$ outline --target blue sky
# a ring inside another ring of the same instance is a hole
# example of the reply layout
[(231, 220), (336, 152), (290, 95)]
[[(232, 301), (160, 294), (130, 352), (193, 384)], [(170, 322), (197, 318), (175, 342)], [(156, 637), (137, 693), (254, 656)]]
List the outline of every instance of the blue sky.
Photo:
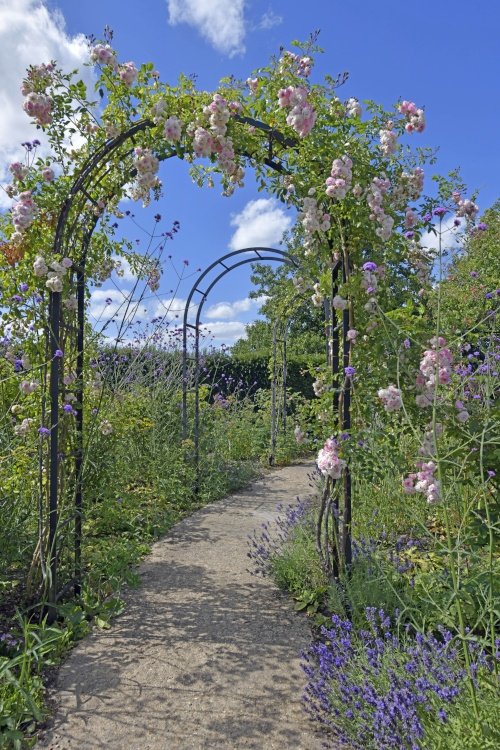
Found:
[[(0, 0), (0, 64), (11, 71), (0, 86), (0, 102), (4, 115), (0, 130), (0, 155), (5, 159), (15, 152), (8, 146), (21, 115), (16, 110), (18, 93), (14, 86), (27, 62), (40, 63), (54, 56), (70, 66), (83, 54), (82, 33), (100, 36), (105, 25), (112, 26), (120, 61), (154, 62), (163, 79), (174, 83), (179, 73), (196, 74), (199, 88), (214, 89), (220, 77), (230, 74), (243, 78), (294, 39), (305, 39), (312, 30), (321, 29), (319, 41), (325, 52), (316, 65), (312, 79), (321, 80), (322, 74), (349, 71), (350, 77), (338, 96), (370, 98), (390, 107), (399, 97), (413, 100), (426, 109), (427, 127), (420, 143), (440, 147), (436, 171), (444, 173), (458, 166), (471, 189), (478, 189), (480, 209), (488, 208), (498, 196), (500, 102), (498, 97), (499, 65), (498, 47), (499, 5), (492, 0), (474, 5), (463, 0), (421, 1), (412, 4), (396, 0), (365, 0), (304, 2), (273, 0), (81, 0)], [(255, 190), (249, 173), (245, 187), (229, 199), (221, 197), (219, 190), (202, 190), (192, 185), (185, 164), (170, 162), (161, 169), (165, 196), (156, 209), (168, 229), (173, 220), (179, 220), (182, 228), (169, 248), (178, 267), (189, 258), (189, 270), (205, 266), (226, 250), (261, 242), (275, 244), (293, 216)], [(219, 340), (231, 343), (243, 330), (243, 324), (255, 317), (257, 306), (248, 302), (249, 267), (245, 271), (235, 272), (212, 293), (208, 319)], [(176, 278), (169, 265), (165, 272), (160, 292), (167, 300)], [(117, 291), (107, 286), (94, 298), (94, 310), (107, 290), (115, 296)], [(190, 283), (183, 283), (176, 294), (182, 300), (186, 296)], [(134, 212), (149, 227), (152, 221), (136, 206)], [(127, 289), (131, 279), (122, 279), (119, 284)], [(429, 174), (425, 189), (433, 189)], [(24, 139), (26, 123), (19, 121)], [(145, 239), (139, 231), (134, 239)]]

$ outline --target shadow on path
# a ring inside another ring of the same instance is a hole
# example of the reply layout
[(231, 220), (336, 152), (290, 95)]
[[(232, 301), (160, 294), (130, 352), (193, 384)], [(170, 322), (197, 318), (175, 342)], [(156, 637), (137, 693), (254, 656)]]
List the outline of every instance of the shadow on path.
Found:
[(290, 602), (271, 582), (249, 575), (246, 538), (253, 529), (276, 515), (276, 505), (307, 494), (309, 465), (299, 465), (272, 472), (245, 491), (201, 510), (177, 525), (163, 540), (157, 543), (141, 567), (142, 588), (127, 593), (127, 609), (109, 631), (96, 631), (78, 645), (60, 671), (55, 695), (58, 705), (52, 724), (38, 743), (39, 748), (91, 750), (102, 748), (113, 750), (198, 750), (203, 748), (273, 750), (319, 750), (322, 744), (300, 707), (300, 695), (304, 683), (297, 656), (310, 637), (306, 620), (294, 612)]

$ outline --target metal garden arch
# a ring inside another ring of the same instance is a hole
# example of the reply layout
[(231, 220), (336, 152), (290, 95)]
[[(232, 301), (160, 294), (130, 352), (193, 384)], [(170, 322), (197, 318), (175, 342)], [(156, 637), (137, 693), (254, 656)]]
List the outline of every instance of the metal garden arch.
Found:
[[(194, 458), (196, 469), (199, 464), (199, 349), (200, 323), (202, 311), (209, 294), (216, 284), (231, 271), (246, 264), (262, 261), (272, 261), (287, 264), (299, 269), (298, 261), (289, 253), (278, 249), (262, 247), (253, 247), (238, 250), (225, 254), (211, 264), (198, 276), (189, 293), (184, 310), (183, 323), (182, 412), (182, 430), (184, 439), (188, 437), (188, 328), (194, 329), (195, 334), (194, 349), (194, 389), (195, 393), (194, 414)], [(194, 325), (188, 322), (190, 308), (195, 294), (200, 296)], [(205, 290), (199, 288), (206, 279), (209, 282)], [(215, 278), (208, 280), (209, 275), (212, 271), (216, 272)]]
[[(54, 254), (73, 258), (72, 279), (75, 283), (77, 303), (76, 328), (67, 326), (62, 313), (62, 292), (50, 292), (48, 314), (48, 347), (51, 357), (48, 413), (50, 429), (50, 441), (48, 473), (48, 557), (46, 569), (48, 578), (47, 597), (51, 617), (55, 616), (55, 603), (73, 588), (76, 595), (81, 592), (82, 570), (81, 550), (82, 536), (83, 485), (85, 463), (84, 422), (84, 351), (86, 260), (93, 233), (99, 220), (103, 206), (113, 199), (136, 174), (132, 161), (135, 136), (154, 127), (154, 122), (145, 119), (137, 122), (124, 132), (105, 143), (91, 155), (76, 176), (58, 215), (53, 246)], [(71, 456), (61, 456), (59, 441), (59, 422), (61, 387), (61, 361), (58, 353), (64, 333), (72, 334), (75, 347), (75, 393), (79, 407), (76, 418), (75, 444)], [(74, 561), (72, 578), (60, 587), (58, 581), (58, 568), (60, 549), (58, 534), (60, 527), (59, 485), (63, 460), (73, 462), (74, 505), (72, 513), (63, 526), (74, 521), (73, 546)], [(262, 134), (267, 143), (267, 155), (260, 161), (275, 172), (286, 173), (286, 169), (275, 154), (276, 147), (296, 147), (296, 139), (288, 138), (265, 123), (252, 118), (235, 115), (234, 119), (237, 123), (249, 125)], [(157, 155), (160, 161), (185, 154), (180, 150), (170, 148)], [(247, 152), (239, 154), (251, 161), (255, 157)], [(272, 259), (276, 260), (280, 253), (274, 250)], [(107, 186), (103, 181), (107, 178), (112, 183)]]

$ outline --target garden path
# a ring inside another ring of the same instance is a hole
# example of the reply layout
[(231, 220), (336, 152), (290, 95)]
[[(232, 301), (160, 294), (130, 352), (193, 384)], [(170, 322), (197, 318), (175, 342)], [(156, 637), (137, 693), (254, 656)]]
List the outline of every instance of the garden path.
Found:
[(54, 750), (199, 750), (210, 748), (218, 750), (319, 750), (323, 744), (309, 723), (301, 707), (301, 691), (304, 681), (297, 655), (310, 637), (307, 620), (294, 612), (290, 600), (269, 581), (249, 575), (246, 538), (257, 526), (276, 517), (276, 504), (290, 502), (311, 492), (308, 476), (313, 465), (303, 463), (272, 471), (245, 490), (201, 509), (175, 526), (166, 537), (157, 543), (141, 567), (142, 587), (126, 593), (127, 608), (108, 630), (95, 632), (78, 644), (60, 670), (54, 695), (57, 705), (53, 719), (36, 747)]

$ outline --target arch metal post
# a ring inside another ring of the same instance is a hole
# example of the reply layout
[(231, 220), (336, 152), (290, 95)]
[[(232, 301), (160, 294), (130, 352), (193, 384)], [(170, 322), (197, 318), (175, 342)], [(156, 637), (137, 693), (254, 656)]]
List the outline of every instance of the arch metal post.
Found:
[(50, 458), (49, 481), (49, 530), (48, 539), (50, 562), (50, 577), (48, 594), (49, 610), (49, 619), (54, 619), (57, 594), (57, 572), (58, 550), (57, 540), (58, 522), (58, 490), (59, 468), (59, 446), (58, 442), (59, 424), (59, 391), (60, 359), (58, 355), (60, 334), (61, 292), (51, 292), (49, 303), (49, 333), (51, 360), (50, 371)]
[(269, 465), (273, 466), (275, 462), (277, 423), (276, 405), (277, 387), (277, 323), (275, 320), (273, 324), (272, 347), (272, 366), (273, 368), (271, 386), (271, 448), (269, 458)]

